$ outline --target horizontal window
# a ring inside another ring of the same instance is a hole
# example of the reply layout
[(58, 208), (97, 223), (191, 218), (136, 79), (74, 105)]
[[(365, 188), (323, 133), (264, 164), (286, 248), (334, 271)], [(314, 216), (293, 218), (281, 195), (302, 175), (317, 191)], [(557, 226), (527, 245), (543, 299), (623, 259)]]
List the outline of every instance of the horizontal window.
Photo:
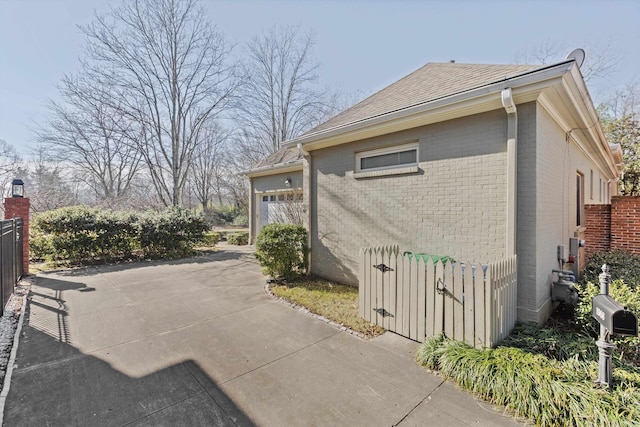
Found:
[(399, 146), (385, 148), (358, 153), (356, 153), (356, 172), (360, 172), (390, 169), (411, 166), (417, 166), (418, 162), (418, 143), (412, 143)]

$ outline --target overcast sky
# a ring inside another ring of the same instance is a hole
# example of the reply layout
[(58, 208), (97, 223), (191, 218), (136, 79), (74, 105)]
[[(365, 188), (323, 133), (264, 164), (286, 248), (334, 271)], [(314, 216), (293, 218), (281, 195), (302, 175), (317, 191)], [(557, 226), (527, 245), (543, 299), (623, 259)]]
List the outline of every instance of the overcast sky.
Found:
[[(592, 95), (596, 103), (615, 88), (640, 79), (640, 1), (449, 1), (367, 1), (363, 0), (319, 1), (210, 1), (205, 2), (211, 20), (225, 35), (228, 41), (236, 44), (236, 54), (241, 55), (244, 43), (258, 33), (276, 24), (298, 25), (304, 30), (314, 30), (316, 37), (315, 57), (321, 65), (321, 84), (349, 93), (371, 94), (428, 62), (493, 63), (514, 63), (518, 55), (532, 46), (548, 41), (565, 43), (567, 52), (576, 47), (604, 44), (610, 39), (622, 59), (617, 71), (607, 79), (590, 83)], [(56, 97), (56, 86), (63, 74), (76, 72), (82, 51), (82, 36), (76, 25), (89, 24), (95, 11), (103, 12), (120, 2), (110, 0), (0, 0), (0, 138), (14, 145), (25, 156), (34, 144), (33, 129), (36, 123), (45, 123), (47, 118), (45, 106), (48, 99)]]

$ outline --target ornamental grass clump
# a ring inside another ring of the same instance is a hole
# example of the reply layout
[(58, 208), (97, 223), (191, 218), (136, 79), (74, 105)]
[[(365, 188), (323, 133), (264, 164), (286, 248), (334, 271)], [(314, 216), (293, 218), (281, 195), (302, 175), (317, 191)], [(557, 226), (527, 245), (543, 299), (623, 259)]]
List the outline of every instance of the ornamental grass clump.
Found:
[(627, 365), (621, 366), (614, 370), (614, 377), (618, 384), (617, 388), (609, 391), (594, 384), (598, 369), (596, 361), (583, 361), (575, 357), (559, 360), (512, 347), (499, 347), (495, 349), (478, 350), (460, 342), (452, 341), (439, 336), (430, 338), (419, 348), (417, 359), (419, 363), (431, 369), (437, 369), (441, 374), (492, 403), (503, 406), (517, 415), (527, 418), (539, 426), (624, 426), (640, 425), (640, 370)]

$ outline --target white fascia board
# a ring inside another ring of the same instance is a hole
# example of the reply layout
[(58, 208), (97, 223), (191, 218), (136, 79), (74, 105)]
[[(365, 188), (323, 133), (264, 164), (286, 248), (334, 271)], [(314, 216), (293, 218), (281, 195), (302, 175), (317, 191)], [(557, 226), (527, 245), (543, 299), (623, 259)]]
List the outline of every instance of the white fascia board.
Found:
[(243, 175), (252, 178), (266, 176), (284, 173), (301, 171), (303, 170), (302, 159), (300, 159), (293, 162), (282, 163), (273, 165), (270, 165), (241, 172), (239, 175)]
[(577, 67), (563, 79), (563, 84), (566, 94), (575, 110), (578, 114), (579, 120), (571, 130), (580, 130), (593, 142), (593, 146), (607, 164), (614, 178), (618, 178), (620, 173), (613, 154), (606, 139), (600, 120), (587, 88), (581, 76)]
[(502, 108), (500, 96), (501, 91), (507, 87), (512, 87), (515, 103), (521, 103), (536, 100), (542, 90), (552, 85), (560, 83), (563, 75), (573, 67), (574, 61), (569, 61), (552, 66), (530, 71), (517, 76), (410, 107), (384, 114), (361, 121), (325, 130), (291, 140), (282, 145), (289, 147), (293, 147), (300, 143), (308, 151), (328, 147), (362, 139), (413, 128), (420, 126)]

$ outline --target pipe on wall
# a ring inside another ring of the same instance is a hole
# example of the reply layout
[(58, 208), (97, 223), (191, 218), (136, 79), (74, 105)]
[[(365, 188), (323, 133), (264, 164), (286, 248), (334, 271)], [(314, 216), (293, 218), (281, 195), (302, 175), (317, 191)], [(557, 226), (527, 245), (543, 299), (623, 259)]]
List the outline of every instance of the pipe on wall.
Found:
[(516, 225), (517, 213), (517, 140), (518, 124), (517, 109), (513, 97), (511, 88), (504, 88), (501, 93), (502, 104), (507, 114), (507, 194), (507, 231), (505, 251), (505, 256), (511, 256), (516, 254), (516, 237), (517, 229)]

